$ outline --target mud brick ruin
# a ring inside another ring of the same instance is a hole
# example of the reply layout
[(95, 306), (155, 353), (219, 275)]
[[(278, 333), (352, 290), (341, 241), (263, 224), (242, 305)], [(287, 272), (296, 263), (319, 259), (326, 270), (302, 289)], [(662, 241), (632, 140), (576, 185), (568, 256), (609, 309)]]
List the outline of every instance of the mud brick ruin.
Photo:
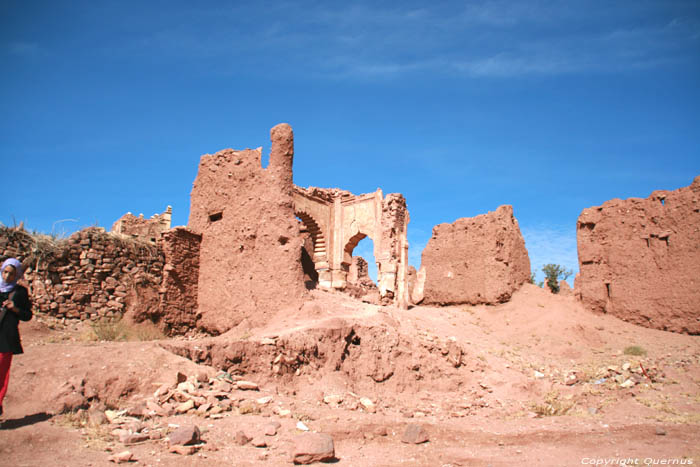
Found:
[(575, 281), (575, 292), (586, 307), (594, 311), (610, 313), (620, 318), (646, 327), (700, 335), (700, 175), (690, 186), (671, 191), (656, 190), (647, 198), (613, 199), (600, 206), (584, 209), (578, 218), (577, 239), (580, 272)]
[(496, 211), (470, 218), (459, 219), (451, 224), (441, 224), (434, 227), (432, 236), (423, 252), (421, 267), (418, 272), (412, 298), (417, 303), (445, 305), (456, 304), (491, 304), (507, 302), (521, 285), (530, 279), (530, 261), (521, 232), (510, 205), (499, 206)]
[(129, 212), (116, 221), (112, 226), (111, 231), (147, 241), (155, 244), (162, 234), (171, 228), (172, 211), (172, 207), (169, 205), (163, 213), (154, 215), (149, 219), (145, 219), (142, 213), (137, 217)]
[[(20, 258), (28, 268), (25, 278), (37, 310), (60, 318), (93, 319), (126, 315), (137, 321), (152, 320), (167, 334), (184, 334), (196, 329), (219, 335), (241, 324), (252, 327), (264, 325), (278, 315), (300, 311), (310, 288), (341, 290), (363, 300), (404, 309), (413, 304), (493, 304), (505, 302), (530, 278), (530, 260), (511, 206), (500, 206), (495, 212), (436, 226), (423, 254), (420, 271), (408, 266), (407, 230), (409, 215), (404, 197), (396, 193), (385, 195), (380, 191), (358, 195), (340, 189), (304, 188), (293, 185), (294, 140), (291, 126), (282, 123), (272, 128), (270, 164), (262, 168), (262, 149), (226, 150), (202, 156), (192, 190), (188, 226), (171, 229), (172, 207), (148, 219), (128, 213), (114, 223), (110, 234), (99, 228), (85, 229), (62, 241), (32, 236), (20, 228), (0, 228), (0, 260), (12, 256)], [(673, 191), (655, 191), (648, 199), (610, 200), (601, 206), (584, 209), (577, 222), (579, 267), (573, 295), (592, 311), (608, 313), (642, 326), (700, 335), (700, 176), (690, 186)], [(367, 275), (367, 262), (352, 254), (359, 241), (372, 238), (378, 273), (376, 286)]]

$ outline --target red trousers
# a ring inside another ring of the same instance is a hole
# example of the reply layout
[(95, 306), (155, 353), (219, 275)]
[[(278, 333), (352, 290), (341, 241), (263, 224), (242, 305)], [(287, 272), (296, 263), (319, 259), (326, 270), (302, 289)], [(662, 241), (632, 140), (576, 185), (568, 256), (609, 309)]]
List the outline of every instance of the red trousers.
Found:
[(9, 383), (10, 368), (12, 360), (13, 354), (10, 352), (2, 352), (0, 355), (0, 407), (2, 407), (3, 400), (7, 391)]

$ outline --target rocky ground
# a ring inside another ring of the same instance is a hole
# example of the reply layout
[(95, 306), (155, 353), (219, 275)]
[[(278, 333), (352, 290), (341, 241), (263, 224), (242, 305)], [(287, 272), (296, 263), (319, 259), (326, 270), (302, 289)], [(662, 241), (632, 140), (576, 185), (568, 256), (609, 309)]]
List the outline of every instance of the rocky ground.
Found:
[(407, 311), (363, 303), (341, 294), (315, 291), (299, 313), (278, 315), (264, 328), (251, 328), (246, 322), (221, 337), (121, 342), (93, 342), (89, 324), (64, 324), (40, 317), (22, 326), (25, 354), (15, 358), (0, 436), (0, 458), (3, 465), (108, 465), (121, 460), (143, 465), (291, 465), (292, 455), (324, 450), (329, 438), (308, 436), (316, 432), (330, 436), (335, 449), (333, 463), (350, 466), (583, 465), (638, 461), (638, 466), (700, 463), (700, 338), (644, 328), (586, 311), (570, 296), (556, 296), (527, 284), (507, 303), (497, 306), (414, 307)]

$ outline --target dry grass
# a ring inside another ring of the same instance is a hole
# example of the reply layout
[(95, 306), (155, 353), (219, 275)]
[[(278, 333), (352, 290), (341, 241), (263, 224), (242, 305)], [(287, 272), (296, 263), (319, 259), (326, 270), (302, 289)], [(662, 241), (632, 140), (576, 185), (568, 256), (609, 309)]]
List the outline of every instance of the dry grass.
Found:
[(103, 450), (108, 446), (112, 445), (113, 438), (109, 424), (99, 424), (91, 423), (88, 413), (84, 410), (79, 410), (55, 416), (53, 419), (56, 424), (63, 427), (77, 429), (80, 431), (85, 441), (86, 448), (87, 447), (99, 450)]
[(624, 349), (624, 354), (627, 355), (639, 356), (643, 356), (647, 355), (647, 351), (642, 347), (641, 346), (633, 345), (634, 346), (629, 346)]
[(91, 330), (85, 338), (87, 341), (144, 341), (161, 340), (166, 338), (162, 331), (154, 324), (149, 322), (137, 323), (129, 323), (120, 318), (103, 318), (90, 323)]
[(543, 402), (537, 403), (531, 405), (531, 410), (539, 416), (559, 416), (567, 414), (576, 404), (571, 398), (562, 398), (557, 390), (553, 390), (547, 394)]

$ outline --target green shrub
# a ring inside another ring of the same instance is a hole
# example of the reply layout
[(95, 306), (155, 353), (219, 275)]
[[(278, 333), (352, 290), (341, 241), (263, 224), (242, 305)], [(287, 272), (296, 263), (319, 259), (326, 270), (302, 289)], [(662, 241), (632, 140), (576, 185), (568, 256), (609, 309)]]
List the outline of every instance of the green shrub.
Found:
[(550, 264), (543, 265), (542, 270), (545, 275), (545, 282), (552, 292), (553, 293), (559, 293), (559, 280), (565, 280), (574, 273), (572, 270), (568, 270), (565, 268), (557, 264)]

